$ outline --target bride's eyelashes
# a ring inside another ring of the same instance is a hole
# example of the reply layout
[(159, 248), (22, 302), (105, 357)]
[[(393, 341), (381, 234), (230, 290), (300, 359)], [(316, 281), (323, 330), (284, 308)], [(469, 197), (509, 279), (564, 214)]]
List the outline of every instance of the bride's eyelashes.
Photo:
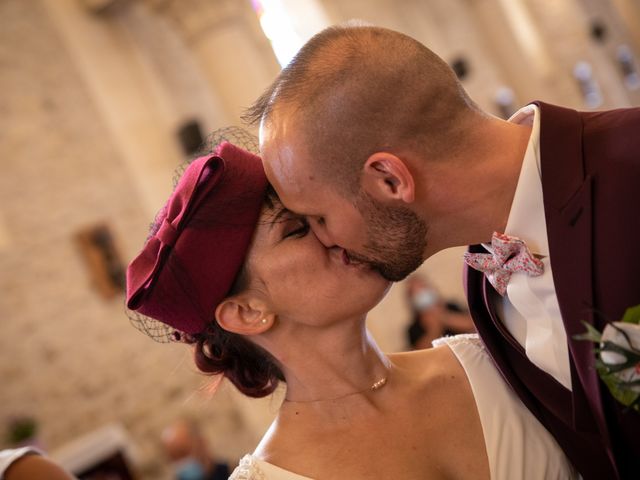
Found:
[(283, 238), (300, 238), (306, 236), (310, 230), (310, 226), (306, 220), (298, 219), (287, 221), (283, 231)]

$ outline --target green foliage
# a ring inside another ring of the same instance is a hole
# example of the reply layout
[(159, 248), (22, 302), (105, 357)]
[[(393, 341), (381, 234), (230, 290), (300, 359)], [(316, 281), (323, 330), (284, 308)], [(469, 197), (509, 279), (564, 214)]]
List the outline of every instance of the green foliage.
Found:
[(17, 417), (9, 422), (7, 434), (7, 440), (12, 444), (19, 444), (19, 443), (32, 438), (37, 434), (37, 423), (32, 417)]
[[(587, 331), (572, 337), (577, 340), (594, 342), (598, 345), (595, 349), (596, 355), (596, 371), (609, 390), (614, 398), (624, 405), (629, 407), (636, 411), (640, 412), (640, 391), (639, 393), (640, 380), (628, 381), (624, 379), (624, 371), (640, 365), (640, 353), (633, 348), (629, 349), (609, 341), (602, 341), (602, 333), (586, 322), (582, 322)], [(640, 325), (640, 304), (627, 309), (623, 315), (622, 322)], [(614, 364), (603, 363), (601, 355), (602, 351), (616, 353), (624, 357), (624, 361)], [(622, 332), (621, 329), (612, 324), (611, 326)]]
[(640, 305), (636, 305), (636, 306), (628, 308), (623, 315), (622, 322), (636, 324), (640, 324)]
[(592, 341), (590, 342), (600, 343), (601, 339), (601, 333), (591, 325), (589, 323), (582, 321), (583, 325), (585, 326), (587, 330), (585, 333), (581, 334), (574, 335), (573, 338), (577, 340)]
[(638, 382), (625, 382), (620, 380), (602, 361), (598, 359), (596, 362), (596, 368), (599, 375), (608, 388), (614, 398), (624, 405), (632, 408), (635, 410), (640, 412), (640, 393), (633, 391), (632, 388)]

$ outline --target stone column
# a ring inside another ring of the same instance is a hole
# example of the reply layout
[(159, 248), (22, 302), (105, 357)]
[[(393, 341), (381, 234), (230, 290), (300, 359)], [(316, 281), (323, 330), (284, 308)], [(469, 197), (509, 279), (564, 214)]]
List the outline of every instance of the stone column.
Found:
[(240, 124), (240, 117), (245, 108), (249, 106), (275, 78), (280, 68), (271, 49), (268, 41), (260, 29), (257, 18), (248, 1), (222, 0), (205, 1), (201, 0), (168, 1), (158, 2), (155, 11), (172, 24), (193, 56), (212, 91), (216, 92), (223, 114), (215, 120), (212, 127), (217, 128), (233, 124)]
[[(631, 88), (625, 85), (624, 73), (618, 59), (619, 55), (623, 54), (626, 46), (629, 52), (635, 59), (634, 65), (640, 75), (640, 3), (624, 2), (616, 0), (612, 2), (604, 2), (597, 0), (580, 0), (589, 22), (587, 28), (591, 29), (591, 22), (597, 22), (604, 30), (600, 40), (590, 39), (594, 49), (601, 60), (602, 68), (609, 72), (610, 83), (615, 84), (615, 88), (621, 90), (620, 95), (624, 97), (624, 101), (615, 106), (640, 105), (640, 87)], [(629, 22), (634, 16), (638, 21), (634, 24)]]
[[(562, 104), (581, 109), (604, 109), (629, 105), (629, 99), (617, 75), (605, 53), (589, 36), (589, 19), (583, 6), (577, 0), (566, 0), (562, 2), (551, 0), (526, 0), (526, 6), (539, 27), (554, 63), (553, 82), (556, 91), (564, 96)], [(577, 81), (571, 78), (577, 62), (586, 62), (591, 66), (593, 78), (598, 84), (602, 93), (602, 104), (590, 106), (584, 99)], [(575, 100), (575, 91), (580, 95)], [(567, 80), (572, 82), (567, 85)]]
[(171, 181), (174, 169), (184, 159), (172, 129), (175, 121), (173, 102), (167, 97), (158, 73), (150, 69), (150, 64), (141, 58), (139, 47), (135, 45), (126, 28), (120, 23), (121, 17), (130, 14), (126, 9), (107, 15), (98, 16), (83, 8), (81, 3), (73, 0), (42, 0), (92, 98), (108, 129), (105, 134), (112, 135), (138, 188), (150, 218), (163, 204), (172, 188)]

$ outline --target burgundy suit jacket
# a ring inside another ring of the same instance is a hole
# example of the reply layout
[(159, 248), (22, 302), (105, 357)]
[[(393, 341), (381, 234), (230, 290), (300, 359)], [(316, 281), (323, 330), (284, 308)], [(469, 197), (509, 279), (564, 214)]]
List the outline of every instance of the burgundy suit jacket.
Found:
[[(465, 268), (465, 284), (470, 310), (476, 326), (490, 354), (504, 377), (525, 404), (554, 436), (569, 458), (585, 479), (640, 478), (640, 413), (629, 410), (615, 401), (595, 371), (594, 343), (574, 340), (574, 336), (586, 330), (582, 322), (586, 321), (601, 331), (608, 322), (619, 320), (627, 307), (640, 304), (640, 108), (586, 113), (537, 102), (541, 110), (540, 137), (541, 169), (545, 214), (553, 277), (563, 322), (567, 333), (572, 383), (572, 393), (565, 389), (554, 378), (531, 363), (520, 346), (504, 327), (492, 306), (497, 294), (481, 272)], [(469, 251), (484, 252), (483, 246), (473, 245)]]

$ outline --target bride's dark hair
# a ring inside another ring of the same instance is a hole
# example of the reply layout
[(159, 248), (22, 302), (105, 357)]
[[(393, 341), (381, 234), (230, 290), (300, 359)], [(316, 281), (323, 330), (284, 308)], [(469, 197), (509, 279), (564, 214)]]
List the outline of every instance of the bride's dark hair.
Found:
[(215, 320), (209, 324), (204, 332), (186, 342), (194, 344), (194, 358), (196, 366), (201, 372), (212, 375), (222, 375), (230, 381), (239, 391), (248, 396), (256, 398), (267, 396), (273, 392), (284, 378), (280, 368), (274, 358), (265, 350), (239, 335), (223, 330)]

